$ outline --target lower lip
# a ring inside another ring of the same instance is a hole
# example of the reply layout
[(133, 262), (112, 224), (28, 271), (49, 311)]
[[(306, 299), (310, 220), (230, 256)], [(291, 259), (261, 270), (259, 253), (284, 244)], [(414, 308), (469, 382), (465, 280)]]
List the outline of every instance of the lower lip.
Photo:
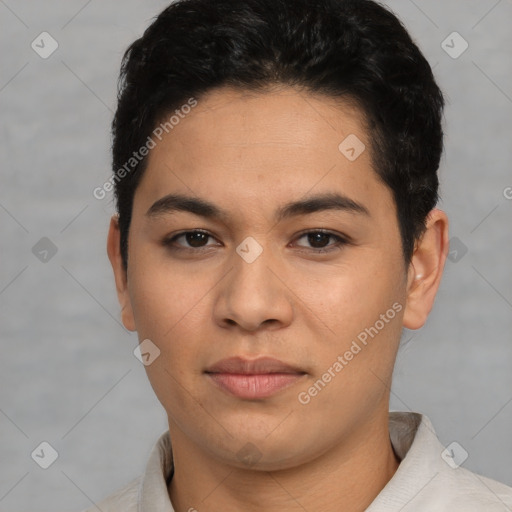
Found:
[(208, 376), (222, 389), (237, 397), (247, 399), (257, 399), (269, 397), (282, 390), (292, 385), (304, 376), (304, 374), (273, 373), (253, 375), (220, 373), (209, 373)]

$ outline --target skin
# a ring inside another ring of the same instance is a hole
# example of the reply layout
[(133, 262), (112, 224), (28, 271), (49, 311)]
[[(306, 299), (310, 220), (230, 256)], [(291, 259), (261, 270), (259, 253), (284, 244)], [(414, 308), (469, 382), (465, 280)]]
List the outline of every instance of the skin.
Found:
[[(424, 236), (418, 242), (410, 265), (404, 263), (393, 195), (372, 169), (369, 138), (360, 112), (349, 104), (286, 87), (256, 94), (220, 87), (200, 99), (198, 106), (151, 150), (146, 171), (134, 195), (127, 273), (121, 262), (117, 218), (113, 216), (108, 237), (108, 254), (113, 267), (125, 328), (138, 331), (139, 340), (150, 339), (162, 352), (146, 369), (153, 389), (167, 412), (176, 470), (168, 490), (176, 511), (305, 511), (356, 511), (365, 510), (391, 478), (399, 465), (389, 440), (388, 413), (391, 379), (402, 328), (417, 329), (424, 324), (438, 289), (447, 252), (449, 222), (441, 210), (431, 211)], [(307, 372), (297, 383), (266, 399), (250, 400), (235, 397), (214, 386), (204, 371), (213, 363), (230, 356), (278, 358)], [(307, 405), (298, 401), (298, 394), (308, 390), (350, 347), (358, 334), (374, 324), (395, 303), (403, 307)], [(329, 209), (275, 221), (275, 210), (286, 203), (335, 191), (364, 206), (369, 213)], [(171, 193), (199, 197), (225, 210), (226, 217), (218, 221), (182, 211), (146, 215), (152, 204)], [(350, 134), (355, 134), (368, 148), (354, 161), (349, 161), (337, 147)], [(263, 252), (250, 264), (235, 251), (246, 237), (254, 237)], [(162, 242), (185, 230), (205, 229), (210, 236), (195, 244), (183, 236), (167, 246)], [(349, 242), (336, 248), (336, 238), (310, 239), (302, 232), (321, 229), (346, 238)], [(248, 463), (239, 456), (240, 450), (249, 450), (254, 460)], [(331, 249), (322, 255), (314, 250)]]

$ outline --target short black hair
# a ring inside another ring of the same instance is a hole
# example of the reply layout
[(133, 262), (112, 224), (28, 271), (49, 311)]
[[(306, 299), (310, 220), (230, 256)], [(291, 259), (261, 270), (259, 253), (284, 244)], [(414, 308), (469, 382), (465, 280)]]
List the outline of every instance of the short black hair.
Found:
[[(119, 81), (117, 110), (112, 123), (113, 141), (113, 169), (116, 179), (114, 185), (121, 237), (121, 252), (126, 269), (128, 260), (128, 237), (135, 191), (146, 166), (147, 157), (133, 161), (133, 152), (144, 146), (156, 126), (175, 109), (218, 87), (229, 86), (248, 91), (262, 91), (275, 86), (293, 86), (305, 91), (355, 103), (359, 107), (368, 130), (373, 170), (392, 191), (396, 206), (405, 262), (409, 263), (416, 242), (424, 232), (426, 218), (438, 201), (438, 169), (443, 147), (442, 118), (444, 99), (427, 61), (402, 24), (387, 7), (370, 0), (178, 0), (164, 10), (124, 54)], [(131, 159), (133, 164), (128, 173), (126, 165)]]

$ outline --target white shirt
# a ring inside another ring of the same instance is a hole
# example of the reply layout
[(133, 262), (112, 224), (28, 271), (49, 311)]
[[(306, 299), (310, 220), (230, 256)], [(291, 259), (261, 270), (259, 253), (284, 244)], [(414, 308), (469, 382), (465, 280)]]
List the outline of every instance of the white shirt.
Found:
[[(461, 446), (452, 444), (445, 448), (439, 441), (430, 421), (426, 416), (417, 413), (403, 412), (390, 412), (389, 422), (390, 438), (396, 454), (401, 461), (397, 471), (365, 512), (512, 512), (512, 488), (498, 482), (471, 472), (460, 466), (466, 455)], [(174, 512), (168, 493), (168, 483), (173, 471), (172, 453), (169, 431), (160, 437), (153, 449), (143, 475), (96, 506), (103, 512)], [(93, 507), (84, 512), (97, 512), (97, 508)]]

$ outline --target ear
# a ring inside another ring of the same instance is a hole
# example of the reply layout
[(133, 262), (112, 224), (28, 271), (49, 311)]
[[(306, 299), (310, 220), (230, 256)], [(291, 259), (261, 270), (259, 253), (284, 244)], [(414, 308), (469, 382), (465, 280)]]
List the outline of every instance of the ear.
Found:
[(404, 327), (413, 330), (423, 326), (433, 306), (435, 297), (440, 283), (448, 251), (448, 220), (446, 215), (442, 210), (435, 209), (430, 212), (426, 222), (426, 229), (421, 239), (417, 241), (408, 272), (407, 295), (403, 323)]
[(122, 322), (126, 329), (132, 331), (136, 330), (132, 306), (128, 290), (127, 279), (127, 272), (124, 267), (121, 255), (120, 242), (120, 232), (118, 220), (118, 216), (114, 215), (111, 219), (107, 242), (107, 253), (113, 269), (118, 299), (121, 307), (121, 316)]

